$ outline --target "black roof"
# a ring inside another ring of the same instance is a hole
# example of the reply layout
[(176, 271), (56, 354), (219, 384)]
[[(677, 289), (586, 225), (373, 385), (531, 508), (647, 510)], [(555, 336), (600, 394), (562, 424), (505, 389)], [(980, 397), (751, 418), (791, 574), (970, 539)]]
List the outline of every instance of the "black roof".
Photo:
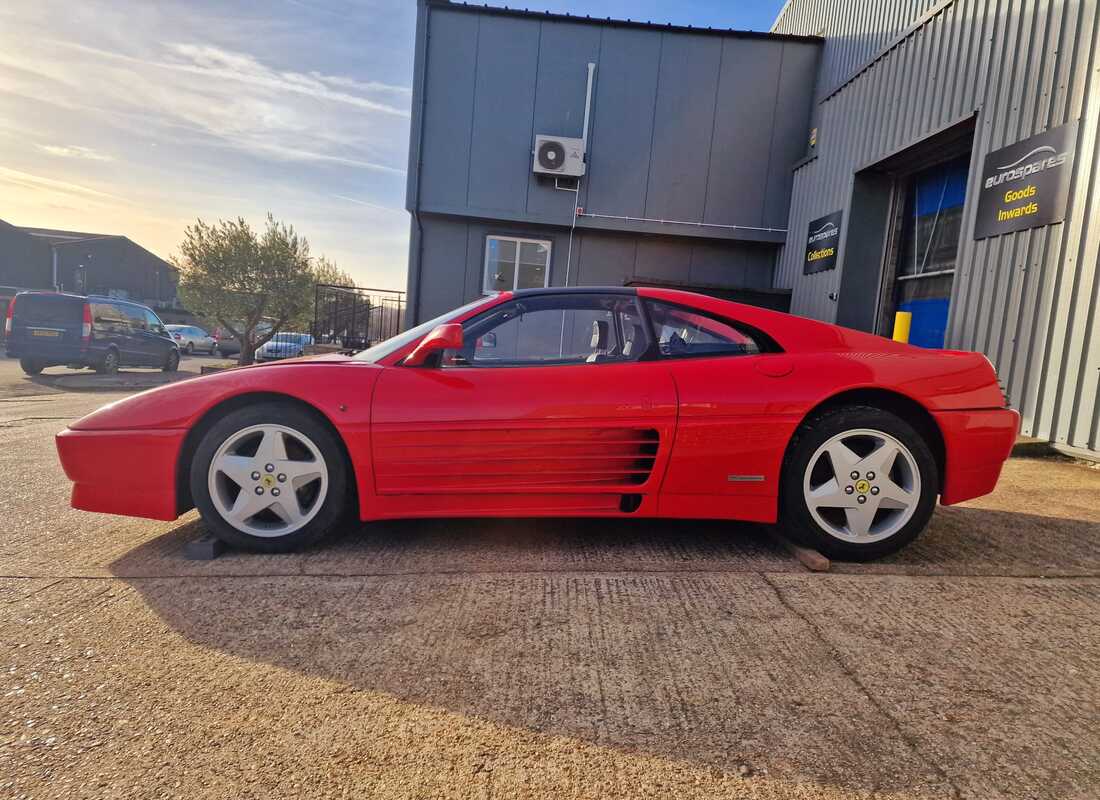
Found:
[(514, 290), (513, 297), (520, 297), (566, 294), (604, 294), (637, 295), (636, 287), (613, 286), (609, 287), (589, 286), (574, 286), (572, 287), (550, 287)]
[(727, 28), (701, 27), (625, 19), (606, 18), (545, 11), (533, 11), (526, 8), (519, 9), (506, 6), (496, 6), (448, 0), (427, 0), (428, 5), (440, 8), (497, 15), (521, 17), (586, 24), (699, 34), (704, 34), (749, 38), (769, 39), (783, 41), (823, 42), (823, 37), (771, 33), (760, 31), (749, 31)]

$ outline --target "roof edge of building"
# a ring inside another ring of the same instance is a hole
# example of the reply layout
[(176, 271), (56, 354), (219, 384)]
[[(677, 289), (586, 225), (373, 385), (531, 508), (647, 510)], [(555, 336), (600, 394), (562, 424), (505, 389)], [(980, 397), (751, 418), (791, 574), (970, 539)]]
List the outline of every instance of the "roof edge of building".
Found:
[(465, 12), (575, 23), (650, 30), (740, 38), (771, 40), (785, 42), (790, 41), (821, 44), (825, 39), (819, 36), (783, 34), (766, 31), (754, 31), (663, 23), (607, 17), (596, 17), (516, 8), (446, 0), (423, 0), (429, 7)]

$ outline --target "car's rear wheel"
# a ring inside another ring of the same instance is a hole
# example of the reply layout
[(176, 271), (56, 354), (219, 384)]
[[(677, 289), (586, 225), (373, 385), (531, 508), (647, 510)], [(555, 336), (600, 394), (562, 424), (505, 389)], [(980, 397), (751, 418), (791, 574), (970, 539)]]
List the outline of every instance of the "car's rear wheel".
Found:
[(865, 561), (893, 553), (912, 541), (926, 526), (934, 509), (939, 485), (938, 467), (926, 440), (911, 425), (896, 415), (868, 405), (836, 408), (802, 423), (789, 447), (782, 478), (782, 524), (789, 535), (835, 558)]
[(162, 370), (166, 372), (173, 372), (177, 370), (180, 362), (180, 354), (178, 350), (174, 349), (167, 354), (165, 362), (162, 366)]
[(193, 354), (194, 350), (194, 346), (192, 342), (187, 342), (184, 349), (185, 354), (189, 356)]
[(21, 358), (19, 362), (22, 370), (28, 375), (37, 375), (41, 373), (44, 367), (41, 363), (29, 358)]
[(230, 413), (204, 434), (192, 462), (190, 476), (192, 496), (201, 515), (216, 536), (234, 547), (270, 552), (288, 552), (320, 540), (337, 522), (345, 511), (348, 491), (348, 473), (342, 447), (330, 429), (307, 412), (292, 405), (265, 403)]
[(111, 347), (105, 353), (101, 361), (96, 367), (96, 372), (103, 374), (110, 374), (117, 373), (120, 361), (119, 354), (117, 350)]

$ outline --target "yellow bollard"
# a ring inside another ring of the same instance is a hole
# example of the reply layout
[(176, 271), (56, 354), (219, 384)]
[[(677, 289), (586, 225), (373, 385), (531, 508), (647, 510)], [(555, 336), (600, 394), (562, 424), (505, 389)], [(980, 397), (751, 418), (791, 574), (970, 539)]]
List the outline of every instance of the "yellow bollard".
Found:
[(892, 339), (895, 341), (908, 344), (912, 319), (912, 312), (898, 311), (895, 316), (895, 320)]

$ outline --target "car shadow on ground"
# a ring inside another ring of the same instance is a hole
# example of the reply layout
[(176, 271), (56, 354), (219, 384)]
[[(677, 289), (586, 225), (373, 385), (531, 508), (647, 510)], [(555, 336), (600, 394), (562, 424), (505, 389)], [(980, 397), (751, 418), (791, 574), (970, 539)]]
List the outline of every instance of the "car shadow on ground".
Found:
[[(1023, 583), (980, 583), (968, 576), (1100, 575), (1100, 522), (971, 508), (940, 509), (922, 540), (893, 558), (868, 565), (836, 564), (837, 571), (941, 576), (938, 581), (880, 585), (886, 577), (806, 574), (762, 528), (724, 523), (632, 520), (478, 520), (410, 521), (353, 526), (309, 552), (284, 556), (236, 554), (203, 564), (181, 562), (182, 544), (203, 531), (201, 522), (191, 521), (117, 559), (110, 568), (134, 587), (167, 625), (194, 643), (231, 656), (339, 682), (346, 687), (520, 728), (735, 773), (741, 764), (765, 765), (775, 780), (828, 784), (850, 791), (919, 792), (923, 798), (958, 796), (953, 775), (993, 781), (996, 796), (1033, 796), (1026, 768), (1041, 755), (1002, 743), (1037, 689), (1020, 677), (1028, 648), (1006, 655), (1002, 648), (1019, 630), (1000, 638), (987, 631), (982, 611), (1005, 601), (981, 592), (1027, 593)], [(884, 657), (863, 679), (841, 644)], [(902, 673), (887, 701), (872, 699), (865, 685), (896, 672)], [(976, 719), (944, 717), (936, 703), (974, 704)], [(1028, 723), (1054, 736), (1065, 723), (1039, 714)], [(950, 653), (936, 643), (941, 617), (953, 635)], [(996, 664), (1006, 658), (1024, 660), (1010, 681)], [(935, 669), (943, 660), (952, 670), (947, 677), (905, 671)], [(977, 774), (972, 767), (976, 752), (988, 761)], [(1059, 792), (1057, 777), (1040, 777)], [(206, 576), (202, 581), (178, 580), (181, 575)], [(837, 639), (822, 632), (839, 624)]]

